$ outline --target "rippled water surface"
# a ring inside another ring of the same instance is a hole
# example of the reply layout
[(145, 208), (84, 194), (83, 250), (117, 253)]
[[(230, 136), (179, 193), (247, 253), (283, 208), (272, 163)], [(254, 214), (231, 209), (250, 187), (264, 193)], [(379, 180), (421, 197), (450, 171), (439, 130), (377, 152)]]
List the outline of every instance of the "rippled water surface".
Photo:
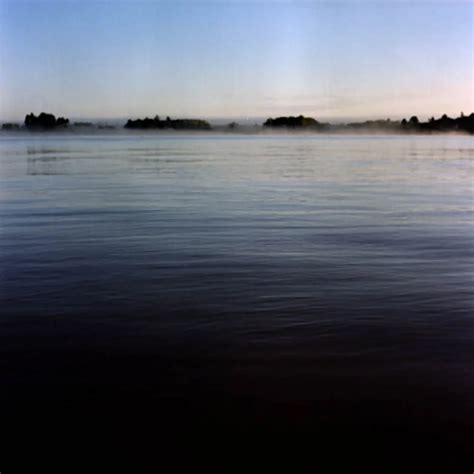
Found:
[[(316, 424), (322, 419), (341, 424), (347, 414), (356, 425), (371, 417), (380, 421), (405, 415), (416, 428), (440, 424), (472, 429), (474, 411), (473, 216), (473, 178), (474, 138), (466, 136), (315, 136), (123, 135), (93, 136), (13, 135), (0, 137), (0, 327), (5, 380), (15, 397), (31, 404), (27, 392), (34, 387), (38, 397), (67, 397), (83, 386), (106, 391), (120, 383), (127, 390), (125, 398), (146, 386), (148, 399), (176, 398), (186, 392), (223, 402), (222, 414), (245, 398), (249, 404), (238, 410), (274, 419), (282, 414), (293, 421)], [(461, 442), (471, 434), (458, 429)], [(89, 404), (98, 403), (88, 390)]]

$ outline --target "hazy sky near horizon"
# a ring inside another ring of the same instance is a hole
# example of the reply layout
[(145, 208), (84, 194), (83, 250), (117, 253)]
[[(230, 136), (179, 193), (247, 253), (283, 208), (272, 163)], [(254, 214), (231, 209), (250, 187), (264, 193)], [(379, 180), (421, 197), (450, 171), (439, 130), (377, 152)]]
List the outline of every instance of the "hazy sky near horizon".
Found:
[(474, 68), (473, 3), (469, 1), (353, 1), (331, 2), (309, 1), (142, 1), (44, 1), (0, 0), (0, 119), (22, 120), (26, 113), (45, 111), (70, 117), (102, 118), (164, 115), (198, 117), (262, 117), (303, 113), (318, 118), (394, 118), (416, 114), (421, 118), (444, 113), (455, 115), (472, 112)]

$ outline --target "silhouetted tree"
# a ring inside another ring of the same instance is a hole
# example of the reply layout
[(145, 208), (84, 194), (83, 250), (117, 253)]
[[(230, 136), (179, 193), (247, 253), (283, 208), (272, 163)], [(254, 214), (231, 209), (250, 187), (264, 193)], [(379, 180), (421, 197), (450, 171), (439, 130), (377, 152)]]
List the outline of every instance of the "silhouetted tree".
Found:
[(33, 113), (26, 115), (24, 123), (26, 128), (31, 129), (52, 129), (56, 127), (65, 127), (69, 124), (69, 120), (62, 117), (57, 118), (52, 114), (42, 112), (37, 118)]
[(159, 119), (158, 115), (153, 119), (148, 118), (132, 120), (128, 119), (125, 125), (125, 128), (136, 129), (163, 129), (167, 128), (178, 129), (205, 130), (211, 129), (210, 125), (207, 121), (198, 119), (177, 119), (173, 120), (169, 117), (164, 121)]
[(275, 119), (269, 118), (263, 123), (263, 126), (268, 127), (285, 127), (289, 128), (318, 127), (322, 125), (313, 118), (301, 115), (296, 117), (294, 116), (286, 116), (279, 117)]
[(56, 121), (56, 126), (67, 126), (69, 122), (69, 119), (65, 119), (64, 117), (59, 117)]

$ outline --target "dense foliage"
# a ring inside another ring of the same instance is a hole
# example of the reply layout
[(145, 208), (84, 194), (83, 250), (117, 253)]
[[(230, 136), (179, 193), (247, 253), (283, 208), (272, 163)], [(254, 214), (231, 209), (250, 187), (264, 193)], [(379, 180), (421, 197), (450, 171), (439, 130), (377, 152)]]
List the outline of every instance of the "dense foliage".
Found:
[(26, 128), (33, 129), (52, 129), (58, 127), (65, 127), (69, 124), (69, 120), (62, 117), (57, 118), (52, 114), (42, 112), (38, 117), (31, 113), (26, 115), (24, 123)]
[(177, 129), (200, 130), (210, 130), (211, 126), (207, 121), (199, 119), (171, 119), (167, 116), (166, 120), (161, 120), (157, 114), (154, 119), (149, 118), (133, 120), (129, 119), (124, 128), (137, 129)]
[(268, 127), (276, 127), (299, 128), (319, 128), (323, 125), (313, 118), (301, 115), (296, 117), (294, 116), (284, 116), (273, 119), (274, 118), (269, 118), (264, 122), (263, 126)]

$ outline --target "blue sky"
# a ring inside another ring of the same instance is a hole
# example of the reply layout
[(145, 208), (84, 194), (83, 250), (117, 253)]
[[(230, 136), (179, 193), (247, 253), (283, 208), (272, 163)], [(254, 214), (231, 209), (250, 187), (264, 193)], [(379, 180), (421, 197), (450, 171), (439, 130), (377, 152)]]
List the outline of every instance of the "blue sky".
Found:
[(164, 115), (198, 117), (262, 117), (301, 113), (323, 119), (418, 116), (422, 118), (445, 113), (454, 115), (473, 112), (474, 47), (472, 2), (370, 1), (323, 2), (319, 1), (173, 1), (44, 1), (0, 0), (0, 118), (19, 120), (27, 113), (45, 111), (72, 117), (104, 118)]

